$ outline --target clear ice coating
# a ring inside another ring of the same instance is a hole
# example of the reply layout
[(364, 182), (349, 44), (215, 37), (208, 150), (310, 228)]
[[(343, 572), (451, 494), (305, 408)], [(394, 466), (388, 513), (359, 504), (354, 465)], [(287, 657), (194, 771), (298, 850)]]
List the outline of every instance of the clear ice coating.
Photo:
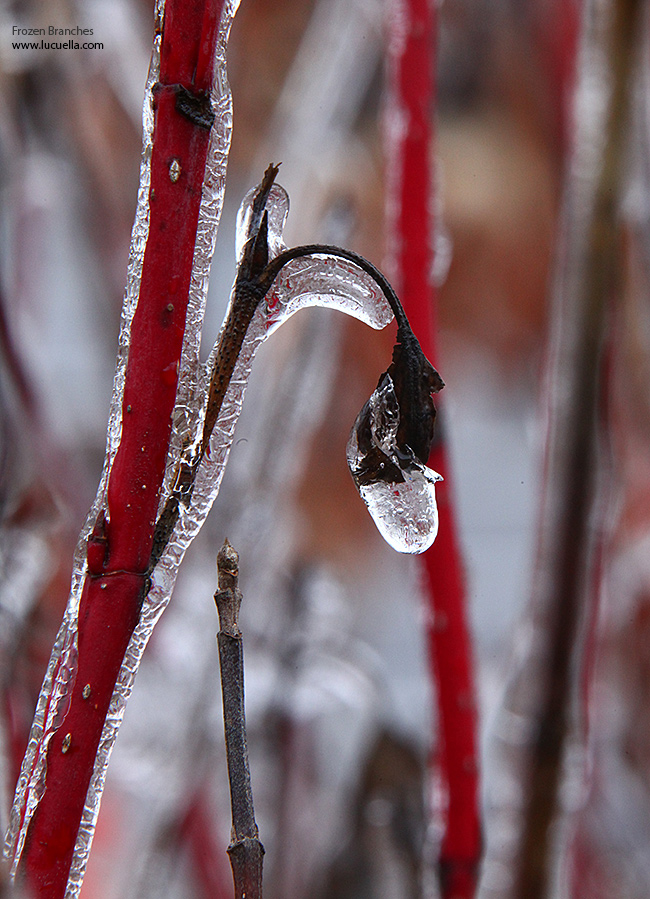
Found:
[[(286, 248), (282, 238), (282, 234), (289, 211), (289, 198), (287, 192), (281, 185), (274, 183), (270, 189), (265, 209), (268, 217), (268, 242), (270, 258), (278, 255)], [(255, 187), (246, 194), (240, 206), (236, 221), (235, 252), (237, 261), (241, 262), (245, 246), (249, 238), (253, 224), (253, 202), (259, 188)]]
[(400, 418), (399, 404), (391, 376), (386, 373), (357, 418), (351, 432), (347, 448), (347, 460), (354, 481), (381, 535), (398, 552), (415, 554), (423, 552), (433, 544), (438, 532), (438, 514), (434, 484), (442, 479), (441, 475), (424, 465), (408, 447), (398, 447), (397, 436)]
[[(154, 571), (153, 586), (145, 605), (144, 614), (158, 617), (161, 602), (166, 603), (166, 582), (175, 572), (187, 547), (202, 525), (218, 492), (232, 442), (254, 356), (261, 343), (301, 308), (322, 306), (342, 311), (377, 329), (385, 327), (393, 319), (393, 313), (380, 287), (370, 275), (351, 261), (318, 253), (293, 260), (285, 265), (275, 280), (264, 301), (260, 302), (248, 328), (210, 440), (209, 452), (204, 455), (197, 471), (190, 505), (183, 506), (171, 539)], [(288, 210), (288, 198), (282, 186), (272, 185), (265, 207), (268, 217), (268, 244), (271, 257), (278, 255), (284, 248), (282, 233)], [(256, 191), (251, 191), (245, 199), (239, 212), (236, 251), (240, 263), (251, 220), (250, 206)], [(205, 398), (211, 370), (221, 340), (220, 336), (201, 374), (201, 393)], [(193, 442), (184, 441), (190, 456), (200, 441), (202, 417), (197, 416)], [(168, 493), (174, 480), (174, 471), (169, 468), (166, 488)], [(185, 413), (181, 418), (187, 433), (188, 418)], [(234, 290), (226, 317), (231, 314), (234, 298)]]
[[(18, 781), (3, 853), (10, 860), (12, 875), (16, 872), (31, 819), (45, 788), (47, 747), (52, 736), (60, 725), (76, 675), (77, 657), (77, 619), (80, 598), (86, 571), (86, 541), (99, 512), (104, 506), (109, 475), (121, 439), (121, 408), (132, 321), (136, 308), (149, 223), (149, 196), (153, 126), (153, 86), (158, 81), (160, 38), (158, 33), (155, 38), (143, 105), (143, 143), (137, 208), (131, 239), (125, 296), (123, 305), (113, 390), (108, 421), (105, 461), (96, 497), (81, 532), (74, 556), (70, 594), (62, 623), (55, 641), (38, 701), (27, 747)], [(91, 786), (85, 817), (89, 813), (93, 815), (93, 825), (89, 832), (88, 850), (101, 795)], [(85, 863), (75, 851), (72, 869), (82, 876)], [(157, 3), (157, 15), (162, 16), (162, 5)], [(77, 895), (75, 891), (65, 895)]]
[[(382, 329), (392, 320), (393, 314), (381, 289), (372, 277), (352, 261), (324, 253), (314, 252), (287, 262), (275, 279), (266, 297), (265, 329), (268, 335), (300, 309), (312, 306), (335, 308), (352, 316), (376, 329)], [(269, 258), (273, 259), (286, 249), (282, 234), (289, 210), (289, 198), (284, 188), (278, 184), (272, 184), (267, 201)], [(253, 188), (244, 198), (237, 217), (236, 240), (236, 258), (241, 262), (252, 221), (252, 204), (258, 188)]]
[[(77, 670), (78, 609), (86, 572), (86, 541), (100, 511), (106, 508), (107, 485), (121, 439), (122, 421), (122, 403), (132, 321), (138, 302), (143, 262), (149, 227), (149, 195), (154, 122), (153, 89), (158, 80), (160, 63), (161, 24), (164, 12), (164, 0), (156, 0), (156, 27), (151, 61), (144, 94), (143, 117), (143, 140), (137, 208), (131, 238), (125, 297), (123, 304), (113, 391), (111, 399), (104, 466), (96, 497), (81, 532), (74, 557), (71, 590), (63, 620), (54, 645), (39, 698), (17, 786), (6, 837), (4, 853), (15, 874), (23, 849), (30, 821), (46, 787), (46, 761), (48, 744), (64, 718)], [(201, 384), (199, 361), (200, 338), (210, 267), (225, 188), (226, 167), (232, 127), (232, 103), (226, 72), (226, 50), (230, 28), (239, 0), (228, 0), (224, 5), (219, 33), (211, 101), (216, 113), (206, 168), (193, 266), (184, 343), (179, 370), (179, 384), (175, 420), (180, 418), (179, 410), (186, 406), (193, 410), (193, 422), (197, 421), (196, 396)], [(75, 847), (65, 899), (74, 899), (81, 888), (96, 823), (108, 763), (142, 653), (157, 617), (168, 600), (175, 578), (175, 571), (166, 578), (168, 593), (162, 602), (157, 595), (157, 615), (153, 616), (147, 606), (143, 611), (143, 620), (133, 636), (120, 671), (104, 727)], [(168, 470), (178, 463), (183, 441), (172, 439), (168, 460)]]

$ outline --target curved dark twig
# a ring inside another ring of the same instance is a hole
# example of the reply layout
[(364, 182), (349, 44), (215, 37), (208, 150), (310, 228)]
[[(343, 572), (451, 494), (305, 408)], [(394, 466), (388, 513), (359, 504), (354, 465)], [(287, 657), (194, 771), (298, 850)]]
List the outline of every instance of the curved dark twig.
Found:
[(392, 362), (387, 372), (393, 380), (400, 407), (400, 425), (398, 431), (398, 445), (410, 447), (418, 459), (426, 464), (433, 439), (433, 433), (436, 411), (430, 396), (444, 388), (444, 382), (437, 371), (426, 358), (412, 329), (401, 302), (385, 275), (363, 256), (350, 250), (328, 245), (312, 244), (288, 249), (269, 262), (258, 283), (266, 296), (283, 267), (295, 259), (311, 256), (334, 256), (351, 262), (371, 277), (382, 291), (395, 317), (398, 327)]
[(400, 422), (398, 430), (398, 446), (410, 448), (423, 463), (427, 461), (432, 441), (436, 411), (431, 396), (445, 386), (443, 380), (424, 355), (400, 301), (388, 280), (379, 269), (362, 256), (350, 250), (323, 244), (312, 244), (287, 249), (269, 261), (266, 202), (279, 167), (271, 164), (267, 169), (254, 198), (248, 239), (241, 260), (234, 289), (234, 299), (220, 336), (209, 386), (201, 443), (192, 461), (182, 461), (171, 493), (156, 523), (149, 573), (153, 571), (170, 539), (179, 517), (181, 503), (189, 504), (199, 466), (207, 451), (213, 430), (220, 413), (246, 334), (260, 303), (264, 300), (283, 268), (295, 259), (309, 257), (335, 257), (347, 260), (371, 277), (383, 293), (395, 317), (398, 327), (392, 362), (380, 380), (387, 374), (393, 379), (400, 408)]

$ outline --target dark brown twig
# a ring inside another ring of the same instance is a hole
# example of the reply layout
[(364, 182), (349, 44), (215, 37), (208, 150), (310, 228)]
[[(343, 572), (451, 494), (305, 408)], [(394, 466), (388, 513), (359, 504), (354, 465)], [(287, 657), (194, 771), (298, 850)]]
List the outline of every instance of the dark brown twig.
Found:
[(243, 649), (242, 637), (238, 624), (238, 615), (242, 597), (238, 587), (239, 556), (226, 539), (217, 556), (218, 589), (214, 596), (220, 620), (220, 631), (217, 636), (219, 652), (222, 688), (225, 737), (232, 810), (232, 839), (228, 851), (232, 869), (235, 889), (235, 899), (262, 899), (262, 865), (264, 849), (259, 839), (254, 813), (246, 735), (244, 694)]
[(424, 355), (400, 301), (386, 277), (372, 263), (353, 251), (330, 245), (312, 244), (287, 249), (269, 261), (266, 203), (279, 168), (271, 164), (267, 169), (254, 197), (248, 237), (234, 287), (234, 300), (221, 332), (211, 374), (200, 447), (192, 460), (182, 459), (172, 490), (156, 523), (148, 572), (152, 573), (161, 558), (179, 519), (181, 505), (190, 503), (199, 466), (207, 452), (212, 432), (216, 424), (248, 330), (258, 307), (271, 289), (275, 280), (284, 266), (298, 258), (325, 256), (340, 258), (352, 263), (372, 278), (382, 292), (395, 317), (398, 327), (392, 362), (388, 372), (394, 382), (400, 408), (398, 443), (400, 449), (410, 448), (421, 461), (426, 463), (432, 443), (436, 410), (431, 396), (445, 386), (443, 380)]
[(613, 0), (609, 28), (604, 32), (611, 91), (598, 170), (593, 187), (593, 202), (584, 249), (575, 244), (581, 229), (575, 216), (569, 231), (568, 263), (584, 274), (564, 308), (554, 389), (566, 398), (554, 408), (545, 492), (546, 518), (542, 523), (539, 552), (540, 599), (547, 604), (549, 619), (549, 652), (546, 679), (529, 766), (524, 819), (515, 872), (514, 899), (541, 899), (549, 893), (552, 823), (558, 808), (563, 758), (570, 720), (572, 674), (593, 562), (592, 515), (596, 485), (598, 423), (602, 386), (602, 361), (608, 310), (616, 291), (621, 251), (621, 232), (617, 217), (630, 104), (631, 85), (636, 39), (640, 32), (642, 0)]

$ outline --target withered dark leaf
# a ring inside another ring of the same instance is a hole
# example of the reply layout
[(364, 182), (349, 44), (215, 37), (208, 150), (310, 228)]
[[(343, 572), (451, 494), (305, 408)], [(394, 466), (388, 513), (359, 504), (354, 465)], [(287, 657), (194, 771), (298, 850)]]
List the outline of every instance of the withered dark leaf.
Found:
[(397, 447), (406, 453), (407, 446), (421, 462), (427, 464), (434, 435), (436, 411), (432, 395), (444, 388), (444, 382), (436, 370), (426, 358), (417, 339), (411, 330), (400, 326), (394, 348), (392, 362), (387, 372), (392, 379), (399, 406), (399, 424), (397, 434)]

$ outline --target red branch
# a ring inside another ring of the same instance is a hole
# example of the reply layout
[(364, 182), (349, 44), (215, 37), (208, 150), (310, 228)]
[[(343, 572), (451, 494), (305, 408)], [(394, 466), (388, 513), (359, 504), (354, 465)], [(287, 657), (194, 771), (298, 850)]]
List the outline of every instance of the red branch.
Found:
[(580, 19), (580, 9), (583, 5), (574, 0), (551, 0), (545, 7), (545, 13), (538, 18), (534, 29), (535, 47), (539, 56), (542, 76), (545, 81), (550, 103), (550, 124), (557, 143), (557, 149), (562, 158), (567, 158), (571, 140), (571, 105), (574, 88)]
[[(164, 17), (159, 84), (155, 90), (153, 147), (151, 163), (150, 220), (138, 303), (132, 326), (122, 410), (122, 438), (108, 482), (108, 512), (100, 514), (88, 544), (88, 571), (80, 603), (78, 627), (78, 669), (67, 713), (48, 746), (46, 789), (30, 823), (22, 861), (32, 892), (41, 899), (62, 899), (68, 880), (76, 839), (104, 723), (127, 646), (139, 618), (152, 546), (153, 532), (168, 451), (189, 292), (210, 129), (178, 107), (179, 92), (204, 104), (210, 91), (222, 3), (205, 0), (168, 0)], [(170, 178), (170, 167), (175, 159), (181, 168), (178, 179)]]
[[(440, 440), (432, 451), (429, 464), (446, 478), (437, 488), (439, 511), (439, 532), (435, 543), (424, 555), (432, 614), (428, 637), (433, 673), (436, 681), (440, 736), (437, 760), (447, 795), (448, 805), (439, 862), (442, 896), (469, 899), (474, 896), (481, 850), (477, 748), (477, 720), (471, 644), (466, 611), (464, 576), (453, 511), (449, 468), (445, 444)], [(389, 164), (398, 169), (392, 173), (398, 188), (393, 238), (397, 251), (396, 279), (403, 305), (426, 356), (436, 365), (436, 332), (435, 297), (431, 282), (432, 252), (431, 176), (430, 172), (431, 122), (435, 93), (434, 60), (436, 29), (434, 5), (430, 0), (406, 0), (406, 34), (393, 34), (391, 60), (393, 101), (405, 121)], [(395, 16), (394, 22), (400, 30), (405, 24)]]
[(191, 800), (181, 823), (180, 835), (190, 852), (197, 884), (202, 895), (211, 899), (231, 899), (233, 893), (231, 873), (223, 846), (219, 844), (215, 833), (214, 816), (206, 801), (207, 787), (204, 785)]

